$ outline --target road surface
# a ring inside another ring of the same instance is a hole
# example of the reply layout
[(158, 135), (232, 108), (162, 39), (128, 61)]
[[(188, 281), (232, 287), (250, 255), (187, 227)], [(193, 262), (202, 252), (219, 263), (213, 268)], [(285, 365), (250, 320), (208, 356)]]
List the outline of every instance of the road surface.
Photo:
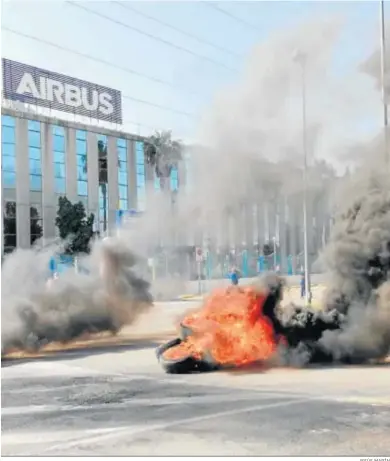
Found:
[(253, 370), (186, 376), (165, 375), (157, 363), (154, 354), (155, 341), (138, 340), (131, 345), (68, 352), (33, 360), (11, 360), (2, 362), (2, 455), (66, 456), (111, 455), (335, 455), (377, 456), (390, 454), (390, 366), (369, 367)]

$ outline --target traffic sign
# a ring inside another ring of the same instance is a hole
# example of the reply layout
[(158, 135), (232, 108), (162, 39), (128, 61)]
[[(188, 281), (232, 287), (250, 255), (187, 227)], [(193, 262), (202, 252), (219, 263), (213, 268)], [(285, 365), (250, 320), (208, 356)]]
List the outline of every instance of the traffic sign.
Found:
[(203, 252), (202, 248), (198, 247), (196, 249), (196, 260), (197, 262), (201, 262), (203, 259)]

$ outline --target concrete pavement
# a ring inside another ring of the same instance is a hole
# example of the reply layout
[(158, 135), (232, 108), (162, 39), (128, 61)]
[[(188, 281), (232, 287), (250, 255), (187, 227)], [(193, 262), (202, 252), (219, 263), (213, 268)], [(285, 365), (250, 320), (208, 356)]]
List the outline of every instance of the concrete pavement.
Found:
[(2, 455), (78, 455), (329, 455), (381, 456), (390, 453), (390, 366), (295, 369), (256, 369), (188, 376), (170, 376), (163, 373), (155, 359), (154, 348), (159, 341), (137, 339), (132, 345), (70, 351), (39, 359), (20, 361), (6, 361), (2, 363)]

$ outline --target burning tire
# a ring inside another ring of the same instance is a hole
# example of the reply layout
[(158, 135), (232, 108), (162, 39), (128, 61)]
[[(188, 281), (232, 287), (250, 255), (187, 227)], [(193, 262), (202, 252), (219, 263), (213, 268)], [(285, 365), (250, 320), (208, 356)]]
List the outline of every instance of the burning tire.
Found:
[[(187, 352), (184, 348), (180, 349), (178, 346), (182, 345), (184, 341), (180, 338), (176, 338), (165, 343), (157, 348), (156, 353), (158, 359), (162, 367), (166, 373), (175, 374), (187, 374), (191, 373), (217, 371), (220, 367), (215, 362), (209, 354), (205, 353), (201, 359), (195, 357)], [(175, 354), (170, 354), (166, 352), (168, 351), (172, 352), (172, 348), (176, 348)]]

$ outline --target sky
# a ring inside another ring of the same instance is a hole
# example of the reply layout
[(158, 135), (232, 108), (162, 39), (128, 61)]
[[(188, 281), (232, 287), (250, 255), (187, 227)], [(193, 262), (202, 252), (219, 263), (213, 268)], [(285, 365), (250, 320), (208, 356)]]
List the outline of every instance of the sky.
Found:
[[(124, 130), (147, 136), (154, 130), (171, 129), (177, 139), (194, 140), (199, 120), (209, 107), (218, 91), (239, 80), (252, 49), (274, 34), (301, 23), (304, 19), (326, 15), (341, 16), (345, 21), (332, 62), (332, 72), (339, 76), (347, 75), (377, 47), (379, 42), (379, 1), (319, 2), (314, 1), (230, 2), (144, 1), (140, 2), (100, 1), (66, 2), (57, 0), (37, 1), (2, 0), (2, 26), (105, 61), (110, 64), (103, 64), (2, 29), (2, 56), (14, 60), (114, 88), (122, 91)], [(379, 117), (364, 121), (363, 130), (374, 132), (380, 122)]]

